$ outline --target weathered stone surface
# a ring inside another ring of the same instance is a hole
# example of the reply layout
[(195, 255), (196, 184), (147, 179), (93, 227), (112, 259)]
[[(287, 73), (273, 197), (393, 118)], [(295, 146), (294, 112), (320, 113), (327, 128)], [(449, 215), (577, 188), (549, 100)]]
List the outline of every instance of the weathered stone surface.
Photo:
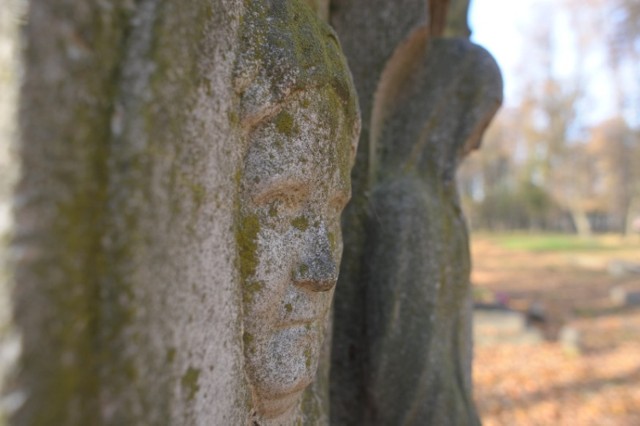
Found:
[[(351, 79), (334, 32), (303, 2), (254, 2), (247, 10), (241, 32), (243, 39), (236, 77), (241, 109), (240, 123), (245, 135), (245, 153), (239, 181), (241, 189), (238, 205), (237, 241), (243, 290), (243, 313), (245, 366), (251, 387), (256, 421), (262, 424), (285, 424), (302, 413), (296, 413), (304, 389), (312, 382), (317, 369), (342, 251), (340, 215), (351, 194), (350, 170), (354, 159), (359, 128), (357, 100)], [(308, 422), (316, 423), (313, 413), (308, 413)]]
[(424, 21), (427, 15), (427, 3), (421, 0), (333, 0), (331, 4), (331, 22), (339, 36), (352, 73), (359, 99), (362, 117), (362, 128), (356, 161), (352, 175), (352, 198), (343, 215), (343, 225), (344, 251), (334, 303), (334, 320), (331, 362), (331, 425), (354, 425), (361, 421), (361, 414), (365, 396), (362, 384), (364, 361), (364, 282), (360, 280), (365, 218), (368, 190), (370, 133), (373, 97), (385, 64), (399, 43), (414, 28)]
[[(23, 168), (16, 194), (15, 239), (12, 245), (15, 323), (22, 340), (19, 375), (4, 391), (24, 401), (11, 415), (11, 425), (129, 425), (290, 424), (298, 420), (322, 425), (327, 407), (306, 398), (303, 412), (297, 408), (317, 364), (341, 250), (339, 215), (350, 194), (349, 176), (359, 124), (354, 88), (334, 33), (303, 0), (244, 2), (238, 0), (138, 1), (34, 0), (29, 3), (25, 30), (24, 81), (21, 97), (19, 156)], [(326, 2), (319, 1), (316, 10), (326, 14)]]
[(248, 414), (248, 396), (242, 364), (241, 297), (235, 262), (234, 211), (235, 173), (240, 161), (240, 134), (232, 119), (235, 109), (232, 76), (242, 4), (237, 1), (111, 1), (36, 0), (29, 3), (25, 32), (24, 85), (21, 96), (21, 133), (20, 154), (23, 172), (17, 189), (16, 234), (14, 245), (16, 322), (22, 337), (21, 373), (13, 389), (27, 399), (11, 420), (16, 425), (59, 424), (204, 424), (211, 418), (230, 424), (243, 423)]
[[(29, 3), (25, 27), (24, 82), (20, 100), (20, 157), (22, 172), (16, 192), (15, 239), (12, 244), (14, 327), (23, 339), (19, 371), (4, 392), (18, 402), (10, 415), (14, 425), (231, 424), (272, 425), (327, 424), (330, 339), (324, 338), (341, 252), (339, 216), (353, 186), (354, 200), (344, 219), (347, 248), (334, 330), (332, 424), (469, 424), (477, 421), (470, 400), (470, 317), (467, 239), (453, 184), (456, 164), (474, 146), (497, 104), (495, 70), (485, 52), (464, 40), (431, 40), (433, 34), (466, 34), (466, 19), (447, 16), (448, 6), (466, 11), (466, 1), (376, 0), (334, 1), (332, 15), (351, 60), (363, 108), (364, 130), (352, 187), (350, 178), (359, 126), (354, 88), (334, 32), (320, 18), (330, 13), (328, 0), (140, 0), (34, 0)], [(431, 32), (422, 25), (431, 9)]]
[(496, 64), (487, 52), (463, 39), (413, 39), (408, 42), (424, 46), (420, 55), (409, 57), (403, 68), (414, 70), (394, 86), (393, 97), (386, 101), (384, 92), (379, 94), (383, 103), (374, 119), (380, 130), (373, 133), (372, 145), (377, 147), (372, 162), (375, 171), (365, 252), (367, 292), (368, 377), (365, 384), (369, 393), (367, 424), (427, 424), (450, 425), (475, 424), (479, 422), (472, 403), (469, 371), (469, 326), (463, 315), (470, 297), (468, 239), (456, 192), (455, 171), (458, 163), (466, 153), (478, 146), (482, 132), (499, 106), (502, 92), (500, 75)]
[[(15, 0), (4, 1), (0, 15), (0, 94), (0, 163), (0, 390), (14, 377), (19, 345), (19, 339), (12, 322), (11, 301), (11, 293), (12, 283), (6, 261), (8, 245), (12, 229), (11, 208), (12, 192), (18, 170), (18, 162), (16, 158), (14, 142), (15, 140), (17, 107), (16, 103), (19, 84), (19, 64), (18, 60), (19, 42), (19, 25), (23, 7), (22, 2)], [(20, 394), (6, 393), (0, 396), (0, 424), (7, 424), (6, 413), (24, 400)]]
[[(388, 27), (399, 22), (403, 38), (397, 40), (393, 54), (386, 53), (384, 69), (361, 58), (362, 53), (350, 53), (348, 46), (349, 37), (358, 37), (361, 45), (371, 43), (353, 29), (337, 26), (358, 85), (359, 60), (371, 67), (369, 79), (376, 79), (375, 97), (372, 91), (359, 92), (363, 113), (362, 143), (366, 145), (367, 164), (356, 163), (354, 186), (369, 196), (354, 197), (355, 205), (348, 207), (344, 225), (348, 233), (345, 238), (352, 246), (346, 251), (340, 281), (346, 295), (339, 293), (336, 303), (332, 373), (332, 420), (337, 424), (415, 424), (462, 425), (479, 423), (471, 398), (471, 302), (469, 288), (469, 258), (466, 228), (458, 202), (455, 184), (455, 171), (460, 160), (470, 151), (478, 147), (482, 133), (501, 102), (502, 90), (500, 74), (495, 62), (487, 52), (463, 38), (443, 39), (433, 35), (465, 33), (466, 19), (447, 19), (447, 2), (429, 3), (430, 25), (411, 26), (385, 15), (376, 31), (384, 34)], [(467, 5), (455, 2), (465, 13)]]
[(330, 9), (330, 0), (306, 0), (309, 5), (314, 11), (318, 16), (320, 18), (326, 22), (328, 22), (329, 15)]
[(468, 38), (471, 33), (468, 23), (468, 12), (471, 0), (450, 0), (449, 9), (447, 15), (447, 21), (443, 35), (449, 37), (463, 37)]

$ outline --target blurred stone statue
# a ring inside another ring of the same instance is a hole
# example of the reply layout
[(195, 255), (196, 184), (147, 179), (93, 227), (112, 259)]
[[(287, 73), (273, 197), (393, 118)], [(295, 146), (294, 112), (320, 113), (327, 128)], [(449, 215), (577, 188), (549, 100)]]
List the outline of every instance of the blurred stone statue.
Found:
[(242, 32), (244, 39), (235, 79), (240, 99), (240, 120), (245, 146), (243, 165), (238, 180), (240, 188), (236, 237), (243, 296), (243, 332), (245, 371), (251, 390), (254, 411), (251, 420), (265, 424), (289, 424), (304, 415), (298, 411), (302, 395), (314, 378), (324, 338), (342, 251), (340, 215), (351, 194), (350, 170), (353, 163), (359, 130), (359, 118), (357, 100), (349, 72), (334, 33), (303, 1), (274, 1), (250, 3)]
[(366, 331), (367, 349), (364, 383), (366, 391), (365, 423), (371, 425), (471, 425), (480, 423), (472, 401), (471, 383), (470, 264), (467, 232), (456, 189), (455, 174), (458, 164), (470, 151), (479, 147), (482, 134), (502, 101), (502, 82), (498, 66), (488, 52), (464, 38), (441, 38), (445, 26), (434, 24), (432, 15), (431, 25), (417, 29), (400, 44), (387, 63), (375, 95), (371, 132), (369, 213), (363, 259), (363, 279), (366, 284)]

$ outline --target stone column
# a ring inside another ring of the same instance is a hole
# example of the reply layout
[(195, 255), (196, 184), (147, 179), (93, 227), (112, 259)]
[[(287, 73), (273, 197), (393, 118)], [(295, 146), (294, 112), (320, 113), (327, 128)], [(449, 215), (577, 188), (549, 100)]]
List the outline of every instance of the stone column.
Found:
[(230, 425), (245, 421), (249, 398), (243, 373), (240, 312), (241, 300), (235, 261), (234, 218), (235, 174), (240, 160), (232, 75), (238, 43), (236, 33), (243, 12), (241, 1), (139, 1), (36, 0), (29, 2), (24, 29), (24, 81), (20, 99), (20, 158), (22, 171), (16, 191), (15, 236), (13, 246), (15, 322), (22, 341), (19, 375), (8, 391), (24, 400), (10, 421), (15, 425), (162, 424), (205, 424), (207, 419), (225, 419)]
[[(211, 425), (276, 424), (256, 384), (266, 369), (276, 365), (276, 375), (306, 368), (305, 377), (313, 378), (340, 254), (339, 214), (349, 196), (349, 175), (359, 123), (356, 97), (335, 34), (316, 14), (327, 14), (327, 1), (273, 0), (246, 2), (238, 0), (30, 0), (24, 19), (23, 84), (19, 98), (18, 158), (22, 169), (15, 192), (10, 284), (14, 314), (11, 326), (21, 338), (17, 372), (3, 388), (11, 425)], [(261, 365), (252, 364), (254, 346), (287, 324), (262, 324), (251, 302), (269, 299), (295, 330), (278, 344), (299, 348), (296, 363), (280, 365), (277, 358), (260, 359)], [(299, 420), (321, 424), (320, 418), (299, 409), (301, 398), (295, 397), (293, 408), (276, 422), (287, 425)], [(269, 269), (267, 253), (284, 254), (300, 269)], [(265, 292), (282, 275), (295, 300), (279, 299), (284, 294)], [(322, 299), (322, 305), (305, 304), (312, 316), (298, 317), (304, 297)], [(301, 211), (289, 221), (284, 219), (294, 197)], [(288, 233), (281, 234), (270, 207)], [(301, 393), (308, 384), (305, 380), (295, 391)], [(313, 185), (301, 179), (313, 176)]]

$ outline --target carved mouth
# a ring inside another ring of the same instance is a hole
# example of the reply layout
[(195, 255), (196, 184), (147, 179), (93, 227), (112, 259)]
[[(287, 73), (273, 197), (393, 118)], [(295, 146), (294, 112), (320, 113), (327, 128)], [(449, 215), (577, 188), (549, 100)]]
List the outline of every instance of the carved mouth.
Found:
[(262, 399), (260, 405), (260, 412), (265, 419), (273, 419), (287, 412), (294, 407), (295, 407), (302, 393), (310, 383), (310, 382), (301, 386), (297, 386), (295, 390), (274, 397)]
[(281, 323), (276, 328), (279, 330), (288, 328), (303, 327), (310, 331), (317, 321), (317, 318), (312, 318), (308, 319), (298, 319)]

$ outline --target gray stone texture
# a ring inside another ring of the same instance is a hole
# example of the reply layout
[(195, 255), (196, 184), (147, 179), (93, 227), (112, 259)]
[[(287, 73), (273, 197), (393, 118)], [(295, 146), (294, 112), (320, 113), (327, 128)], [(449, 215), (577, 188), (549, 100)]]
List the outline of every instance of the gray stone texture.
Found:
[[(482, 134), (502, 101), (502, 82), (496, 63), (487, 52), (464, 38), (440, 38), (441, 34), (465, 34), (466, 19), (446, 19), (447, 2), (429, 4), (430, 21), (414, 27), (381, 12), (379, 32), (386, 28), (405, 28), (403, 36), (388, 55), (381, 70), (372, 66), (369, 77), (375, 80), (375, 92), (359, 92), (363, 113), (362, 145), (366, 145), (366, 163), (359, 157), (353, 183), (363, 185), (354, 192), (356, 205), (349, 206), (345, 218), (345, 241), (352, 245), (345, 251), (335, 307), (333, 361), (331, 375), (331, 416), (333, 424), (404, 425), (471, 425), (480, 423), (471, 398), (471, 308), (469, 276), (470, 264), (466, 227), (456, 194), (455, 173), (458, 164), (467, 153), (479, 146)], [(357, 69), (362, 53), (349, 51), (347, 41), (357, 29), (337, 26), (358, 85)], [(365, 176), (358, 180), (357, 173), (364, 171)], [(374, 14), (385, 7), (368, 11)]]
[(464, 39), (427, 39), (413, 38), (408, 42), (420, 45), (422, 54), (408, 56), (402, 68), (414, 71), (396, 83), (392, 93), (379, 93), (379, 115), (374, 115), (379, 131), (372, 133), (372, 165), (374, 173), (365, 243), (363, 280), (367, 283), (366, 300), (367, 370), (364, 383), (368, 393), (365, 418), (368, 424), (412, 424), (465, 425), (479, 423), (471, 397), (470, 358), (470, 326), (464, 318), (470, 296), (468, 238), (456, 191), (455, 172), (458, 162), (471, 150), (478, 146), (482, 132), (499, 106), (502, 93), (500, 75), (496, 64), (487, 52)]
[[(499, 74), (487, 52), (467, 42), (466, 1), (431, 3), (415, 0), (263, 0), (30, 0), (25, 14), (22, 88), (17, 101), (19, 113), (17, 153), (21, 169), (15, 190), (9, 279), (1, 291), (12, 290), (13, 318), (6, 328), (20, 336), (18, 367), (7, 376), (1, 407), (13, 425), (321, 425), (329, 423), (329, 393), (332, 399), (331, 424), (473, 424), (477, 421), (470, 399), (470, 317), (467, 238), (453, 179), (458, 161), (479, 143), (481, 133), (500, 100)], [(334, 31), (321, 19), (331, 16), (353, 70), (354, 86)], [(342, 250), (339, 216), (352, 191), (354, 199), (343, 217), (345, 260), (339, 269)], [(331, 299), (338, 272), (340, 276), (333, 328), (329, 321)], [(357, 89), (362, 109), (362, 137), (357, 148), (359, 127)], [(462, 39), (433, 39), (442, 32)]]
[(9, 391), (23, 395), (25, 402), (12, 416), (12, 425), (42, 425), (207, 424), (209, 418), (228, 424), (242, 424), (248, 413), (248, 396), (242, 365), (241, 296), (235, 263), (234, 222), (235, 173), (240, 159), (238, 129), (231, 119), (235, 106), (231, 75), (238, 44), (236, 35), (243, 8), (239, 1), (116, 1), (34, 0), (29, 3), (25, 26), (24, 82), (21, 100), (19, 153), (23, 168), (16, 192), (16, 235), (11, 254), (15, 272), (15, 319), (22, 338), (21, 371)]
[(354, 169), (352, 173), (352, 199), (346, 208), (342, 218), (344, 250), (334, 302), (334, 322), (331, 361), (331, 425), (359, 425), (365, 394), (362, 386), (364, 361), (364, 305), (365, 283), (360, 279), (364, 232), (364, 225), (367, 203), (371, 117), (373, 108), (373, 97), (385, 64), (397, 46), (411, 30), (423, 22), (427, 15), (426, 2), (413, 0), (333, 0), (331, 4), (331, 23), (338, 34), (352, 73), (359, 99), (362, 119), (362, 127)]
[[(12, 225), (11, 210), (12, 192), (18, 172), (18, 164), (14, 144), (16, 131), (17, 99), (20, 73), (18, 57), (19, 47), (19, 26), (23, 11), (23, 4), (18, 0), (7, 0), (3, 4), (0, 14), (0, 94), (0, 154), (0, 390), (15, 377), (16, 365), (20, 343), (12, 320), (11, 295), (12, 281), (6, 263), (8, 244), (11, 237)], [(21, 403), (22, 399), (20, 394), (0, 395), (0, 424), (6, 424), (6, 412), (11, 408)]]
[[(237, 232), (243, 302), (243, 333), (245, 364), (255, 410), (255, 420), (261, 424), (285, 424), (294, 416), (303, 392), (315, 376), (323, 343), (342, 250), (340, 215), (351, 194), (350, 170), (354, 160), (360, 125), (356, 93), (336, 36), (332, 29), (302, 2), (252, 2), (246, 11), (241, 30), (242, 40), (235, 80), (240, 99), (240, 126), (243, 131), (243, 165), (238, 179), (240, 186)], [(315, 416), (324, 416), (325, 409), (315, 408), (312, 399), (315, 395), (307, 395), (306, 407), (309, 423)]]
[(471, 0), (449, 0), (450, 4), (446, 18), (446, 25), (444, 29), (444, 36), (453, 37), (465, 37), (467, 38), (472, 34), (468, 24), (468, 13)]
[[(272, 367), (286, 379), (290, 360), (279, 366), (277, 358), (252, 360), (249, 332), (255, 332), (255, 341), (266, 340), (260, 319), (273, 319), (276, 309), (258, 319), (247, 288), (253, 281), (271, 284), (295, 271), (297, 288), (284, 294), (255, 291), (253, 301), (272, 299), (284, 315), (300, 315), (303, 308), (312, 309), (314, 323), (299, 322), (300, 334), (277, 342), (303, 351), (292, 367), (305, 370), (305, 387), (317, 363), (340, 254), (339, 213), (349, 197), (349, 175), (358, 129), (357, 105), (350, 77), (334, 34), (303, 1), (175, 0), (32, 0), (25, 17), (24, 83), (20, 96), (20, 136), (18, 151), (22, 169), (15, 195), (15, 237), (11, 247), (14, 323), (22, 342), (18, 373), (5, 387), (4, 395), (22, 403), (9, 413), (11, 425), (242, 425), (268, 418), (263, 424), (322, 424), (327, 414), (312, 412), (319, 404), (305, 398), (304, 413), (298, 409), (300, 395), (286, 417), (271, 418), (255, 385), (260, 374)], [(278, 263), (300, 261), (308, 268), (269, 270), (269, 258)], [(267, 199), (283, 211), (281, 218), (262, 226), (271, 219)], [(313, 2), (318, 12), (326, 14), (326, 2)], [(291, 206), (297, 203), (300, 211), (290, 218)], [(311, 175), (312, 183), (295, 181)], [(284, 300), (291, 295), (291, 313)]]

